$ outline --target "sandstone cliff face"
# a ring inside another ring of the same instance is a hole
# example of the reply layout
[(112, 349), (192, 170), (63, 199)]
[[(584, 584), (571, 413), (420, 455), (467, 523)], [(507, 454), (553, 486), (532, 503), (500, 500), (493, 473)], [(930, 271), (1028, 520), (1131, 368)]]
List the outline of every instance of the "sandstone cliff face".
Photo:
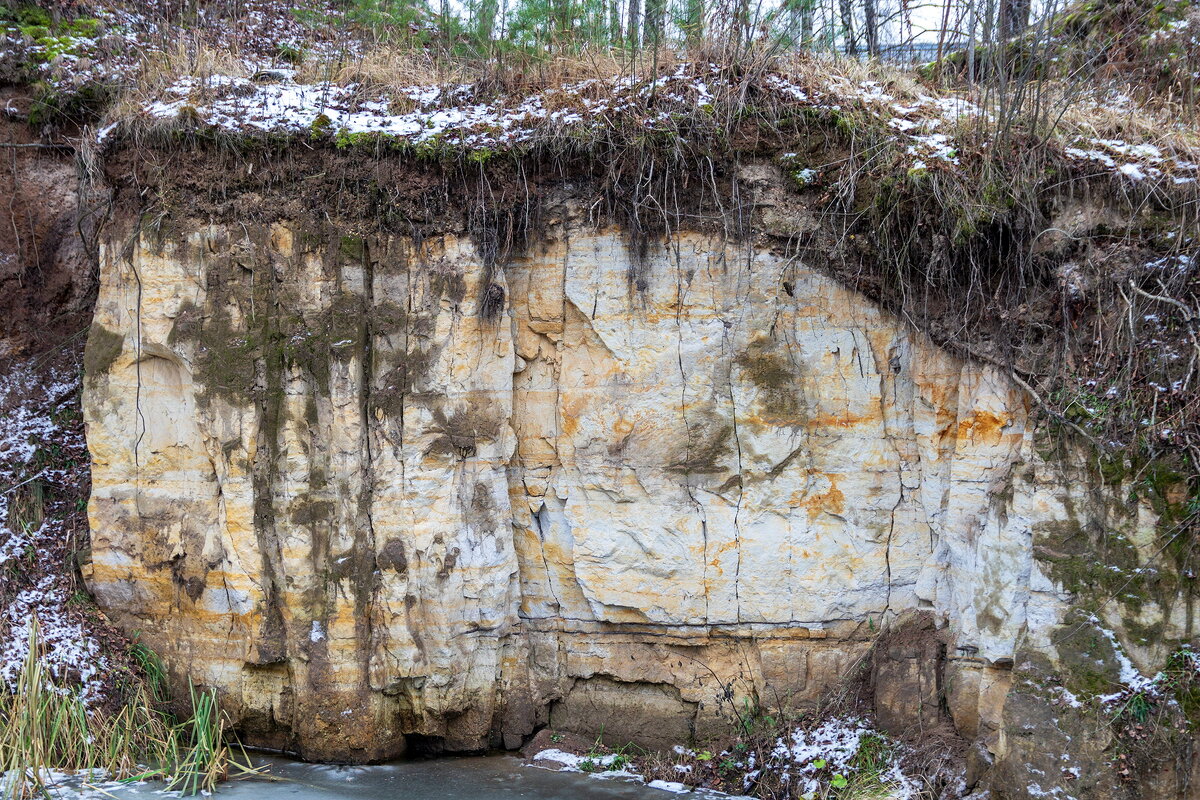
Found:
[[(511, 746), (544, 722), (664, 746), (715, 730), (744, 697), (814, 701), (866, 655), (874, 632), (899, 615), (924, 609), (946, 624), (942, 672), (928, 672), (926, 654), (899, 649), (875, 675), (880, 716), (911, 725), (945, 701), (959, 730), (1001, 756), (1007, 749), (1003, 704), (1020, 653), (1061, 661), (1053, 635), (1071, 599), (1034, 551), (1054, 531), (1104, 525), (1151, 549), (1154, 518), (1096, 503), (1087, 477), (1038, 454), (1027, 396), (995, 367), (964, 362), (807, 264), (757, 245), (683, 233), (641, 256), (617, 229), (592, 227), (566, 202), (530, 250), (497, 266), (469, 239), (354, 238), (285, 223), (269, 226), (173, 221), (169, 231), (117, 225), (101, 249), (101, 290), (88, 349), (85, 407), (93, 465), (91, 586), (103, 608), (162, 654), (176, 677), (214, 686), (255, 743), (292, 747), (310, 758), (367, 760), (397, 755), (415, 735), (457, 750)], [(1190, 634), (1192, 614), (1155, 607), (1175, 638)], [(1130, 649), (1136, 663), (1148, 666), (1164, 654), (1151, 642)]]

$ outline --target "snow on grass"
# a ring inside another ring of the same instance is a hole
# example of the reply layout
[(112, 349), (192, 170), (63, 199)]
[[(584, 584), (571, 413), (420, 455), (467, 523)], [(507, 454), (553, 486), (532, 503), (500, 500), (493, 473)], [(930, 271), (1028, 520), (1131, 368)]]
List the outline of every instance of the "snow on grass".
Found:
[[(588, 80), (522, 96), (477, 100), (472, 86), (413, 86), (392, 96), (360, 98), (361, 86), (297, 82), (292, 71), (279, 65), (302, 54), (309, 64), (329, 64), (331, 73), (350, 56), (362, 55), (364, 46), (342, 25), (336, 4), (313, 1), (300, 13), (278, 0), (245, 0), (235, 21), (201, 7), (194, 23), (197, 32), (228, 52), (239, 52), (248, 73), (261, 79), (223, 75), (178, 78), (162, 95), (143, 105), (142, 114), (153, 121), (183, 118), (221, 130), (244, 133), (271, 131), (298, 134), (319, 128), (344, 135), (375, 134), (416, 146), (442, 141), (463, 150), (502, 149), (532, 142), (541, 135), (574, 127), (584, 133), (597, 126), (639, 124), (650, 130), (673, 129), (681, 116), (713, 107), (714, 98), (733, 87), (729, 74), (710, 62), (683, 63), (675, 73), (654, 77), (615, 76)], [(882, 82), (825, 74), (800, 85), (778, 74), (769, 74), (758, 85), (782, 101), (833, 113), (851, 108), (863, 110), (892, 133), (912, 169), (957, 164), (959, 152), (949, 128), (957, 121), (992, 117), (967, 97), (900, 90)], [(169, 53), (175, 42), (164, 17), (117, 0), (98, 0), (95, 13), (103, 28), (94, 36), (56, 35), (53, 41), (30, 41), (16, 27), (0, 28), (0, 55), (20, 52), (20, 61), (34, 65), (46, 82), (59, 88), (95, 83), (118, 84), (132, 82), (147, 55)], [(1200, 165), (1159, 151), (1154, 145), (1081, 137), (1066, 152), (1077, 160), (1097, 164), (1132, 183), (1155, 181), (1189, 184), (1200, 180)], [(1111, 91), (1097, 105), (1123, 113), (1130, 111), (1128, 95)], [(116, 129), (108, 125), (98, 137), (102, 141)]]
[[(729, 76), (712, 63), (683, 64), (676, 73), (653, 78), (621, 77), (597, 78), (525, 96), (476, 101), (471, 87), (412, 87), (391, 97), (359, 98), (360, 86), (299, 82), (278, 64), (303, 58), (308, 64), (327, 64), (329, 73), (366, 51), (342, 19), (338, 4), (313, 0), (298, 7), (275, 0), (243, 0), (235, 19), (201, 6), (191, 24), (196, 34), (228, 53), (240, 53), (250, 73), (277, 74), (278, 80), (256, 81), (243, 77), (181, 78), (141, 110), (151, 120), (170, 120), (181, 116), (216, 129), (245, 133), (273, 131), (297, 134), (328, 125), (331, 133), (382, 135), (413, 146), (444, 142), (463, 150), (503, 149), (532, 142), (542, 134), (574, 127), (585, 133), (596, 126), (640, 124), (651, 130), (673, 128), (681, 115), (711, 107), (715, 96), (731, 87)], [(98, 0), (92, 5), (101, 27), (93, 37), (56, 30), (50, 38), (31, 40), (14, 25), (0, 28), (0, 60), (14, 58), (39, 72), (39, 79), (58, 90), (77, 89), (89, 84), (128, 85), (149, 56), (172, 53), (178, 38), (159, 5), (132, 6), (123, 0)], [(958, 149), (948, 128), (956, 121), (992, 117), (972, 101), (959, 95), (934, 96), (903, 91), (883, 82), (825, 74), (803, 86), (771, 73), (759, 85), (786, 102), (830, 112), (862, 108), (893, 133), (912, 171), (958, 163)], [(1200, 164), (1162, 152), (1153, 145), (1098, 138), (1079, 138), (1066, 151), (1075, 160), (1097, 164), (1125, 181), (1193, 184), (1200, 180)], [(1133, 111), (1128, 95), (1111, 89), (1093, 104), (1124, 115)], [(1182, 20), (1154, 33), (1157, 37), (1183, 35), (1196, 26)], [(110, 125), (100, 132), (102, 142), (117, 129)]]
[(152, 119), (192, 118), (213, 128), (245, 133), (272, 131), (292, 133), (326, 130), (345, 136), (376, 134), (415, 146), (441, 139), (467, 149), (504, 148), (530, 142), (542, 132), (602, 123), (631, 109), (647, 108), (641, 124), (650, 129), (672, 127), (678, 113), (708, 106), (713, 100), (709, 83), (715, 74), (688, 75), (686, 64), (672, 74), (645, 81), (628, 78), (590, 79), (518, 98), (504, 97), (476, 103), (472, 86), (437, 87), (416, 85), (400, 91), (399, 96), (360, 100), (357, 85), (340, 86), (331, 83), (299, 84), (286, 74), (275, 75), (266, 83), (238, 77), (182, 78), (165, 90), (169, 97), (147, 105), (143, 113)]
[(1083, 702), (1073, 693), (1064, 687), (1060, 686), (1055, 686), (1050, 688), (1055, 700), (1059, 703), (1071, 708), (1080, 709), (1084, 707)]
[(1146, 143), (1129, 143), (1119, 139), (1090, 138), (1078, 140), (1064, 151), (1075, 160), (1095, 163), (1136, 183), (1148, 179), (1170, 181), (1176, 185), (1195, 184), (1200, 176), (1200, 164), (1165, 153), (1159, 147)]
[(1195, 254), (1179, 254), (1172, 256), (1167, 256), (1156, 260), (1146, 264), (1146, 269), (1151, 270), (1170, 271), (1178, 273), (1184, 273), (1191, 269), (1195, 261)]
[(55, 375), (47, 382), (39, 378), (28, 364), (18, 364), (6, 375), (0, 376), (0, 448), (0, 530), (10, 529), (4, 541), (0, 542), (0, 566), (36, 548), (42, 539), (53, 535), (52, 524), (44, 522), (39, 529), (27, 530), (23, 522), (9, 519), (14, 494), (19, 488), (36, 480), (54, 481), (63, 479), (62, 471), (45, 466), (39, 468), (34, 463), (39, 447), (52, 441), (63, 432), (53, 420), (54, 412), (69, 402), (78, 388), (78, 381), (71, 376)]
[(105, 686), (100, 679), (110, 666), (98, 643), (92, 639), (82, 624), (67, 613), (68, 597), (65, 591), (56, 585), (56, 577), (46, 576), (35, 588), (19, 592), (14, 600), (3, 610), (2, 619), (8, 630), (6, 641), (0, 648), (0, 686), (15, 687), (28, 655), (33, 619), (37, 619), (38, 641), (42, 649), (42, 663), (58, 686), (78, 684), (81, 698), (86, 702), (96, 701), (104, 694)]
[[(627, 75), (588, 79), (527, 94), (478, 100), (473, 86), (410, 86), (391, 96), (361, 97), (361, 86), (329, 83), (297, 83), (288, 71), (275, 70), (249, 78), (224, 75), (181, 78), (166, 89), (163, 97), (142, 107), (144, 118), (164, 122), (177, 120), (236, 133), (280, 132), (285, 134), (330, 133), (348, 142), (358, 135), (376, 135), (414, 147), (440, 142), (464, 150), (500, 150), (529, 144), (546, 135), (575, 129), (584, 134), (597, 128), (636, 125), (649, 130), (674, 130), (682, 117), (711, 109), (717, 94), (739, 92), (727, 72), (712, 63), (683, 63), (672, 73), (650, 79)], [(800, 86), (779, 75), (768, 75), (760, 87), (779, 102), (835, 113), (851, 106), (865, 111), (886, 127), (914, 160), (957, 163), (957, 152), (949, 134), (935, 130), (949, 122), (983, 112), (964, 98), (920, 95), (901, 104), (870, 80), (858, 84), (829, 79), (824, 87)], [(101, 131), (101, 141), (114, 130), (111, 126)]]
[[(1200, 682), (1200, 655), (1188, 644), (1182, 644), (1171, 654), (1164, 669), (1149, 677), (1138, 670), (1129, 658), (1114, 631), (1104, 626), (1100, 618), (1093, 614), (1086, 617), (1097, 631), (1108, 640), (1112, 648), (1118, 671), (1117, 677), (1120, 687), (1117, 691), (1090, 698), (1108, 712), (1120, 716), (1138, 696), (1151, 702), (1172, 704), (1176, 702), (1173, 696), (1177, 688), (1177, 682), (1182, 679), (1185, 683)], [(1064, 690), (1060, 690), (1064, 696), (1069, 694)]]
[[(787, 779), (799, 782), (802, 796), (819, 796), (838, 777), (849, 780), (861, 771), (856, 760), (867, 739), (887, 740), (860, 717), (829, 718), (815, 728), (794, 730), (788, 739), (779, 739), (773, 752), (771, 762), (762, 765), (762, 769), (783, 772)], [(915, 784), (902, 772), (896, 759), (892, 757), (884, 771), (877, 776), (878, 783), (892, 791), (890, 796), (899, 800), (916, 796), (918, 792)]]
[(913, 143), (907, 147), (907, 152), (911, 155), (917, 156), (917, 160), (922, 162), (926, 158), (936, 159), (955, 164), (958, 163), (957, 151), (952, 145), (948, 136), (941, 134), (929, 134), (912, 136)]
[[(723, 788), (728, 786), (730, 778), (741, 781), (741, 791), (752, 792), (766, 774), (794, 787), (798, 797), (824, 797), (831, 789), (854, 784), (865, 792), (880, 792), (894, 800), (905, 800), (919, 796), (918, 784), (903, 773), (898, 761), (906, 752), (903, 746), (875, 730), (866, 719), (858, 717), (833, 717), (815, 726), (797, 727), (775, 741), (773, 749), (760, 762), (753, 751), (736, 748), (718, 754), (677, 746), (673, 749), (681, 760), (692, 760), (698, 764), (721, 764)], [(553, 763), (560, 770), (590, 773), (602, 777), (622, 776), (645, 780), (637, 771), (637, 761), (630, 762), (620, 754), (594, 754), (578, 755), (553, 748), (539, 751), (529, 762), (535, 767), (540, 762)], [(646, 785), (677, 793), (698, 791), (713, 795), (729, 796), (697, 786), (693, 764), (674, 764), (677, 780), (652, 780)]]
[[(160, 55), (176, 56), (180, 31), (179, 20), (168, 4), (154, 0), (135, 4), (124, 0), (94, 0), (88, 4), (87, 35), (82, 34), (79, 24), (66, 20), (51, 25), (48, 31), (0, 21), (0, 64), (8, 62), (34, 74), (38, 80), (57, 92), (70, 92), (89, 85), (120, 86), (136, 82), (146, 61)], [(305, 57), (332, 63), (362, 54), (362, 43), (352, 35), (337, 4), (313, 0), (297, 4), (271, 0), (239, 0), (236, 17), (204, 5), (195, 8), (195, 16), (188, 21), (188, 32), (199, 41), (210, 41), (223, 50), (262, 60)]]
[(533, 761), (551, 761), (559, 764), (559, 771), (580, 772), (592, 774), (598, 777), (613, 778), (611, 777), (642, 778), (639, 774), (628, 769), (628, 758), (620, 754), (593, 754), (575, 755), (553, 747), (539, 752), (533, 756)]

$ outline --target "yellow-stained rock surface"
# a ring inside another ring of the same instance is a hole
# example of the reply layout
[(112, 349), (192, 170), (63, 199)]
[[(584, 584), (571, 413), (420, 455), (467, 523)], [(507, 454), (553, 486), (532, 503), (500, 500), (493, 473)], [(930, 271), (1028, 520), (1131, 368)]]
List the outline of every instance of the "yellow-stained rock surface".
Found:
[[(641, 257), (619, 230), (587, 227), (568, 214), (547, 224), (538, 244), (502, 265), (486, 264), (469, 239), (333, 238), (296, 227), (176, 222), (170, 233), (110, 234), (101, 253), (101, 289), (89, 346), (85, 407), (93, 463), (91, 587), (106, 612), (162, 654), (175, 679), (214, 686), (251, 743), (294, 748), (309, 758), (368, 760), (396, 755), (416, 736), (455, 751), (512, 746), (545, 722), (661, 746), (713, 731), (750, 697), (811, 703), (862, 661), (874, 631), (900, 614), (925, 610), (944, 624), (955, 682), (948, 701), (957, 725), (1000, 748), (1000, 721), (1009, 672), (1019, 647), (1039, 647), (1064, 614), (1066, 597), (1034, 560), (1034, 529), (1075, 519), (1086, 487), (1036, 453), (1028, 397), (997, 367), (962, 361), (800, 259), (706, 235), (681, 233)], [(894, 672), (929, 678), (901, 652)], [(913, 698), (888, 700), (901, 714)]]

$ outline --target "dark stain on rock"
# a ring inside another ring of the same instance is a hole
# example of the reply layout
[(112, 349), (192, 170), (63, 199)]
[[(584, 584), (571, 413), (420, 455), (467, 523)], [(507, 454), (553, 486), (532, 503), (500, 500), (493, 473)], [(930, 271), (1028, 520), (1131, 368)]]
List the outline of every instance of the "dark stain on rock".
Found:
[(426, 455), (446, 455), (467, 458), (475, 455), (479, 442), (493, 441), (499, 436), (504, 421), (491, 402), (472, 399), (465, 408), (454, 409), (448, 416), (440, 406), (434, 408), (433, 413), (437, 434), (426, 449)]
[(390, 539), (381, 550), (377, 557), (377, 565), (384, 570), (392, 570), (404, 575), (407, 571), (408, 565), (405, 545), (401, 539)]
[(203, 592), (205, 588), (205, 579), (196, 576), (186, 578), (183, 582), (183, 587), (186, 594), (192, 602), (195, 602)]
[(438, 578), (443, 580), (447, 578), (456, 566), (458, 557), (461, 552), (459, 548), (453, 548), (446, 555), (442, 565), (437, 574)]
[(423, 350), (413, 349), (399, 357), (390, 368), (384, 371), (370, 397), (372, 409), (378, 408), (388, 417), (399, 418), (402, 414), (407, 396), (411, 395), (421, 378), (427, 375), (438, 354), (438, 349)]
[(334, 511), (333, 502), (328, 500), (316, 500), (306, 499), (294, 502), (290, 516), (290, 520), (293, 525), (303, 527), (310, 527), (318, 523), (327, 523), (331, 521)]
[(346, 235), (341, 235), (339, 242), (339, 252), (342, 258), (353, 263), (361, 263), (365, 261), (367, 256), (367, 244), (366, 240), (358, 236)]
[(96, 324), (91, 327), (84, 353), (84, 370), (85, 378), (90, 380), (107, 374), (112, 365), (123, 351), (124, 337), (118, 333), (109, 330), (102, 325)]
[(496, 509), (490, 488), (486, 483), (476, 482), (472, 488), (472, 493), (468, 511), (468, 520), (481, 532), (491, 532), (495, 526), (496, 516)]
[(798, 418), (800, 410), (798, 378), (788, 360), (773, 351), (773, 343), (767, 339), (754, 342), (745, 352), (738, 355), (733, 362), (758, 390), (757, 399), (764, 413), (773, 423), (798, 425), (804, 422)]
[(432, 294), (437, 297), (450, 300), (453, 305), (460, 304), (466, 295), (466, 287), (463, 275), (452, 266), (444, 261), (434, 267), (429, 273), (429, 284)]
[(200, 385), (199, 398), (203, 404), (215, 397), (221, 397), (237, 407), (251, 402), (256, 383), (257, 363), (261, 359), (263, 338), (260, 331), (243, 329), (234, 325), (228, 310), (223, 306), (217, 306), (208, 312), (189, 302), (183, 305), (168, 336), (168, 343), (173, 346), (179, 343), (189, 343), (196, 349), (192, 361), (195, 379)]
[(371, 323), (371, 329), (375, 335), (386, 336), (400, 335), (406, 332), (409, 319), (409, 312), (404, 306), (394, 301), (384, 300), (377, 302), (370, 311)]
[(732, 424), (723, 420), (712, 411), (697, 420), (689, 419), (686, 449), (667, 466), (670, 471), (688, 474), (710, 474), (725, 472), (724, 459), (733, 452), (730, 443), (733, 432)]
[(505, 307), (505, 300), (506, 296), (504, 288), (496, 283), (491, 283), (485, 289), (479, 304), (479, 314), (484, 320), (493, 321), (499, 318)]

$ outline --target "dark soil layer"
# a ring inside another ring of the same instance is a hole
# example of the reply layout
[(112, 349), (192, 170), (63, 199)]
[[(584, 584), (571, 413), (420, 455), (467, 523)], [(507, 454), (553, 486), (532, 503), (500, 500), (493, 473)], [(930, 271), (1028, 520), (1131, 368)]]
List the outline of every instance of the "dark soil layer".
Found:
[[(95, 289), (94, 262), (80, 235), (81, 225), (92, 226), (90, 220), (80, 218), (77, 177), (72, 149), (39, 140), (24, 123), (0, 120), (0, 205), (4, 218), (0, 233), (0, 358), (26, 348), (40, 352), (87, 328), (90, 322)], [(0, 87), (0, 103), (6, 98), (11, 87)]]

